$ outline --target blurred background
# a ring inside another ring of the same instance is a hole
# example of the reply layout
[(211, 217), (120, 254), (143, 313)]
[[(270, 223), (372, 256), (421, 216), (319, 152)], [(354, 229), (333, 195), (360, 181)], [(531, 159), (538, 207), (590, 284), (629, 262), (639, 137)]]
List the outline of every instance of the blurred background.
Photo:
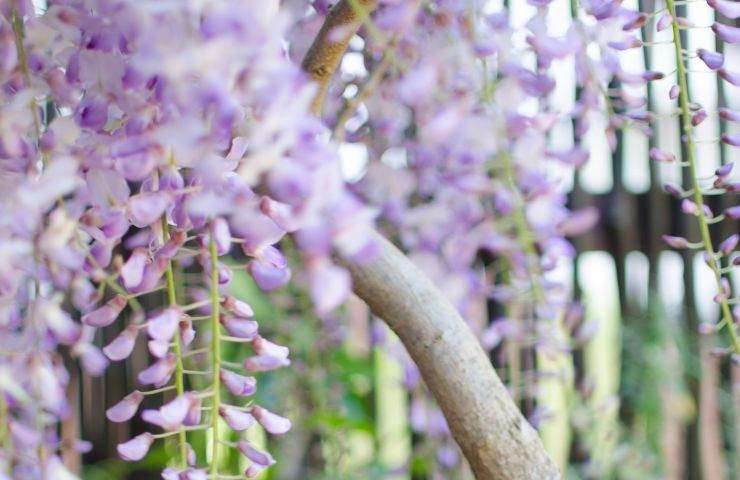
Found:
[[(660, 238), (663, 233), (697, 238), (695, 221), (682, 213), (678, 202), (660, 189), (665, 181), (681, 181), (679, 167), (648, 162), (648, 149), (653, 146), (674, 150), (679, 143), (677, 121), (666, 93), (674, 81), (652, 83), (647, 93), (653, 111), (659, 115), (651, 138), (630, 130), (620, 132), (619, 149), (611, 154), (603, 137), (590, 138), (591, 160), (578, 174), (562, 172), (569, 185), (571, 207), (597, 206), (602, 220), (592, 232), (576, 240), (578, 255), (573, 264), (556, 272), (585, 307), (585, 315), (563, 334), (572, 336), (576, 349), (572, 352), (549, 352), (534, 348), (511, 331), (516, 315), (508, 312), (508, 324), (497, 323), (502, 313), (495, 301), (481, 302), (479, 321), (488, 325), (483, 343), (491, 349), (490, 360), (531, 422), (538, 427), (549, 452), (570, 478), (669, 479), (740, 479), (740, 391), (740, 367), (718, 355), (717, 337), (699, 335), (699, 323), (717, 318), (710, 275), (698, 254), (667, 250)], [(294, 367), (265, 374), (255, 400), (289, 416), (296, 428), (268, 446), (279, 462), (259, 478), (288, 480), (309, 479), (472, 479), (441, 417), (394, 336), (355, 299), (329, 318), (313, 316), (304, 280), (299, 277), (288, 288), (267, 298), (242, 270), (236, 270), (231, 293), (251, 303), (265, 336), (290, 347)], [(112, 365), (101, 379), (89, 377), (70, 364), (73, 380), (70, 395), (79, 408), (63, 426), (63, 435), (88, 439), (94, 448), (81, 458), (67, 459), (82, 465), (85, 480), (157, 479), (173, 447), (163, 444), (143, 462), (131, 464), (118, 461), (114, 446), (146, 428), (138, 419), (129, 424), (107, 423), (104, 411), (136, 387), (133, 373), (146, 364), (146, 345), (139, 345), (127, 363)], [(740, 109), (740, 96), (726, 89), (697, 59), (689, 60), (691, 96), (710, 110), (720, 104)], [(657, 34), (650, 21), (642, 33), (651, 47), (624, 52), (629, 61), (656, 70), (674, 72), (675, 64), (668, 30)], [(740, 48), (720, 44), (707, 28), (683, 31), (689, 46), (723, 51), (732, 70), (739, 70)], [(710, 175), (718, 165), (739, 160), (738, 155), (712, 141), (697, 145), (701, 175)], [(341, 149), (348, 180), (361, 181), (368, 160), (363, 145), (344, 144)], [(557, 102), (573, 105), (575, 74), (572, 63), (559, 62)], [(703, 1), (687, 1), (678, 6), (697, 25), (711, 25), (714, 15)], [(567, 0), (554, 0), (549, 21), (564, 32), (570, 23)], [(508, 5), (514, 25), (524, 25), (533, 8), (519, 0)], [(716, 116), (711, 116), (699, 127), (697, 137), (717, 139), (722, 131)], [(360, 79), (365, 73), (361, 53), (349, 53), (342, 67)], [(248, 355), (248, 346), (229, 345), (228, 359), (236, 362)], [(711, 210), (722, 211), (732, 199), (728, 195), (709, 199)], [(113, 340), (121, 326), (106, 327), (100, 345)], [(655, 11), (664, 5), (647, 0), (640, 4), (642, 11)], [(573, 138), (572, 125), (562, 124), (562, 138)], [(256, 444), (269, 441), (257, 431), (250, 431)], [(197, 432), (191, 436), (193, 443), (205, 441), (205, 433)], [(287, 241), (281, 246), (288, 254), (293, 250)], [(723, 239), (733, 232), (726, 230), (716, 236)], [(220, 461), (239, 462), (238, 455)], [(492, 11), (504, 5), (490, 2)], [(535, 327), (518, 325), (519, 332)], [(737, 226), (724, 221), (725, 230)]]

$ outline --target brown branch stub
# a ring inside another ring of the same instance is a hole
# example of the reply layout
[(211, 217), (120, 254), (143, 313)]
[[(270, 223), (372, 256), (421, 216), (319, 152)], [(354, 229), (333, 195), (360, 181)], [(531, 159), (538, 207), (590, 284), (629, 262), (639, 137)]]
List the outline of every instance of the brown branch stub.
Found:
[[(313, 114), (320, 115), (322, 107), (331, 79), (338, 68), (351, 38), (358, 30), (363, 22), (363, 18), (375, 9), (377, 5), (377, 0), (340, 0), (330, 11), (316, 38), (307, 53), (302, 63), (302, 67), (318, 85), (318, 91), (310, 107)], [(364, 12), (357, 11), (361, 8)]]
[(537, 434), (514, 404), (508, 392), (496, 374), (478, 340), (454, 307), (421, 271), (401, 252), (380, 234), (374, 233), (374, 239), (380, 246), (380, 257), (368, 264), (361, 265), (350, 261), (345, 262), (352, 275), (355, 293), (366, 302), (374, 314), (384, 320), (399, 337), (419, 369), (426, 384), (444, 413), (452, 433), (478, 480), (548, 480), (561, 478), (560, 472), (547, 455)]

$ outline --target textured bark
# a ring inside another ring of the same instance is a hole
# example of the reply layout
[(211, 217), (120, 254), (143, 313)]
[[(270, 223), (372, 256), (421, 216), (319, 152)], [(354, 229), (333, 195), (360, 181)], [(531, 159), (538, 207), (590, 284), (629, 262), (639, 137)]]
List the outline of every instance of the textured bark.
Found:
[(338, 68), (350, 40), (360, 27), (363, 20), (363, 12), (366, 16), (375, 9), (377, 4), (377, 0), (341, 0), (332, 8), (313, 43), (307, 53), (302, 63), (302, 67), (312, 78), (319, 88), (311, 106), (311, 111), (319, 116), (327, 93), (331, 79)]
[[(454, 437), (478, 480), (523, 479), (549, 480), (561, 478), (560, 473), (548, 456), (536, 432), (525, 419), (512, 400), (473, 333), (454, 307), (423, 273), (400, 251), (379, 233), (373, 232), (373, 236), (380, 246), (379, 258), (369, 263), (360, 265), (350, 260), (344, 260), (352, 275), (355, 293), (366, 302), (374, 314), (384, 320), (397, 335), (418, 367), (425, 382), (443, 411)], [(374, 0), (341, 0), (331, 11), (301, 65), (319, 85), (319, 91), (312, 105), (312, 111), (319, 116), (331, 78), (339, 65), (348, 43), (362, 23), (362, 16), (354, 9), (360, 5), (368, 13), (377, 6)], [(328, 37), (340, 33), (339, 40)]]
[(375, 238), (381, 248), (379, 258), (366, 265), (345, 262), (352, 274), (356, 294), (366, 302), (374, 314), (385, 320), (400, 339), (420, 370), (425, 382), (443, 411), (454, 437), (468, 461), (477, 479), (534, 479), (543, 480), (560, 478), (560, 474), (547, 455), (537, 434), (514, 404), (508, 392), (494, 371), (478, 340), (453, 306), (422, 272), (401, 252), (377, 232)]

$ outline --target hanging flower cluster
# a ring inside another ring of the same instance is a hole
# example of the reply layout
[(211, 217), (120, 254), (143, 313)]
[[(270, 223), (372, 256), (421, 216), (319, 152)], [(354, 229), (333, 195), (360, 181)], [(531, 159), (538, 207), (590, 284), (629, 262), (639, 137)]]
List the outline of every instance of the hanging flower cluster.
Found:
[[(292, 427), (289, 420), (247, 400), (257, 389), (255, 374), (290, 365), (289, 350), (262, 337), (249, 304), (226, 294), (233, 269), (220, 259), (238, 247), (247, 258), (244, 267), (262, 290), (272, 291), (288, 283), (292, 272), (276, 244), (287, 232), (294, 232), (312, 280), (326, 287), (312, 292), (317, 310), (327, 312), (341, 303), (349, 292), (349, 275), (329, 259), (334, 248), (357, 260), (373, 258), (373, 246), (365, 233), (373, 227), (373, 213), (345, 190), (335, 151), (327, 141), (326, 128), (307, 113), (314, 89), (299, 68), (286, 58), (282, 43), (285, 20), (278, 9), (250, 0), (189, 1), (55, 0), (38, 16), (27, 0), (3, 2), (0, 19), (0, 178), (4, 193), (0, 202), (0, 338), (0, 437), (0, 473), (18, 478), (70, 478), (57, 455), (60, 449), (86, 447), (63, 444), (56, 435), (57, 423), (68, 415), (66, 357), (78, 359), (87, 372), (101, 375), (109, 362), (129, 358), (137, 341), (146, 341), (153, 362), (136, 376), (141, 387), (107, 410), (110, 421), (125, 422), (135, 415), (145, 397), (171, 391), (175, 396), (159, 408), (143, 410), (140, 417), (161, 433), (143, 433), (117, 447), (124, 460), (141, 460), (155, 440), (176, 435), (180, 456), (162, 475), (168, 479), (198, 479), (236, 472), (219, 472), (219, 450), (225, 446), (221, 418), (232, 431), (243, 432), (258, 422), (269, 434), (282, 435)], [(274, 463), (273, 458), (244, 439), (233, 445), (249, 460), (248, 478)], [(238, 368), (221, 366), (222, 342), (247, 343), (253, 352)], [(208, 474), (204, 468), (206, 452), (194, 452), (187, 443), (187, 431), (210, 429)], [(121, 333), (101, 350), (93, 344), (97, 329), (123, 323)], [(166, 289), (170, 306), (152, 311), (145, 310), (139, 298)], [(201, 288), (182, 290), (181, 268), (202, 273)], [(191, 374), (207, 379), (207, 388), (194, 391)]]
[[(484, 13), (482, 2), (433, 2), (427, 5), (411, 2), (383, 2), (366, 32), (364, 50), (376, 56), (368, 62), (369, 75), (343, 105), (329, 105), (336, 113), (335, 133), (348, 129), (347, 140), (365, 144), (370, 158), (367, 173), (355, 187), (369, 203), (377, 205), (391, 235), (397, 235), (412, 259), (441, 287), (490, 349), (507, 336), (527, 345), (548, 343), (555, 351), (570, 348), (550, 332), (570, 304), (564, 286), (548, 274), (574, 257), (574, 249), (566, 238), (589, 230), (599, 218), (593, 208), (572, 212), (567, 208), (565, 177), (557, 171), (584, 165), (589, 155), (580, 142), (590, 128), (591, 115), (603, 115), (606, 100), (601, 93), (613, 74), (584, 53), (598, 39), (608, 51), (607, 40), (591, 38), (593, 32), (576, 22), (564, 36), (551, 33), (545, 23), (549, 2), (532, 2), (539, 8), (526, 27), (526, 42), (519, 42), (522, 31), (511, 27), (505, 13)], [(414, 393), (412, 426), (439, 440), (438, 457), (442, 466), (453, 467), (459, 460), (441, 414), (430, 407), (414, 365), (407, 359), (407, 384)], [(551, 64), (569, 59), (579, 62), (581, 95), (575, 108), (555, 108), (548, 100), (556, 85)], [(487, 325), (479, 311), (486, 299), (518, 308), (521, 315)], [(577, 119), (575, 142), (553, 143), (551, 138), (558, 127), (567, 126)], [(536, 326), (521, 324), (521, 318), (548, 320)], [(358, 97), (366, 108), (346, 114)]]
[[(136, 416), (145, 397), (169, 394), (163, 405), (139, 413), (153, 429), (118, 446), (122, 459), (140, 461), (157, 439), (175, 438), (179, 457), (163, 474), (164, 479), (194, 480), (236, 473), (219, 471), (220, 450), (235, 447), (248, 459), (247, 478), (275, 463), (271, 455), (245, 440), (229, 443), (223, 427), (240, 433), (259, 423), (269, 434), (282, 435), (291, 428), (290, 420), (250, 402), (261, 373), (291, 365), (289, 349), (263, 337), (248, 303), (227, 294), (234, 268), (244, 268), (264, 292), (279, 289), (291, 279), (291, 270), (277, 243), (290, 232), (300, 252), (316, 313), (328, 314), (345, 300), (350, 290), (350, 275), (331, 260), (333, 251), (356, 261), (371, 260), (376, 250), (369, 234), (378, 211), (387, 230), (452, 300), (489, 349), (508, 336), (520, 344), (564, 352), (570, 346), (553, 331), (570, 310), (565, 288), (552, 273), (575, 255), (567, 238), (588, 230), (598, 220), (594, 209), (570, 211), (562, 171), (580, 167), (588, 160), (587, 135), (598, 127), (615, 149), (618, 128), (635, 127), (650, 135), (654, 117), (635, 88), (664, 78), (667, 72), (628, 71), (620, 60), (620, 52), (645, 46), (638, 33), (654, 17), (657, 30), (673, 29), (678, 81), (668, 94), (680, 106), (691, 186), (665, 185), (666, 191), (682, 199), (683, 212), (698, 218), (701, 242), (666, 235), (666, 243), (677, 248), (702, 248), (716, 282), (716, 297), (724, 320), (708, 329), (727, 328), (737, 354), (737, 306), (727, 276), (738, 263), (736, 234), (714, 245), (710, 226), (740, 217), (736, 205), (714, 214), (705, 203), (704, 195), (739, 191), (730, 178), (732, 164), (722, 165), (708, 182), (698, 177), (694, 129), (711, 114), (689, 98), (685, 49), (679, 31), (690, 24), (677, 15), (673, 0), (660, 13), (640, 13), (612, 0), (584, 0), (572, 6), (573, 22), (564, 34), (553, 33), (547, 23), (549, 0), (529, 0), (535, 11), (524, 28), (514, 28), (504, 12), (491, 13), (485, 1), (383, 1), (352, 44), (365, 55), (370, 75), (336, 82), (327, 106), (330, 129), (307, 111), (315, 90), (296, 63), (329, 8), (328, 2), (237, 0), (51, 0), (42, 14), (27, 0), (5, 0), (0, 8), (0, 235), (0, 478), (72, 478), (58, 457), (62, 449), (86, 449), (85, 443), (66, 444), (57, 436), (57, 424), (69, 415), (67, 363), (77, 361), (89, 374), (101, 375), (110, 361), (124, 361), (138, 342), (146, 342), (152, 362), (136, 374), (140, 387), (106, 410), (109, 421), (124, 422)], [(438, 439), (440, 464), (453, 467), (458, 459), (442, 415), (430, 405), (413, 364), (407, 361), (407, 383), (414, 392), (412, 426)], [(371, 158), (363, 179), (348, 191), (331, 138), (364, 144)], [(557, 85), (554, 66), (573, 61), (578, 92), (574, 105), (562, 106), (551, 100)], [(694, 54), (730, 88), (740, 86), (740, 74), (727, 69), (722, 53), (699, 49)], [(490, 326), (479, 320), (480, 304), (488, 299), (516, 312)], [(220, 347), (226, 342), (246, 344), (251, 352), (239, 365), (223, 364)], [(717, 22), (711, 28), (725, 44), (740, 43), (740, 28)], [(195, 452), (188, 443), (188, 432), (210, 429), (208, 452)], [(740, 9), (730, 0), (707, 0), (723, 18), (738, 19)], [(97, 329), (119, 324), (121, 334), (102, 348), (96, 346)], [(169, 305), (151, 310), (140, 298), (166, 291)], [(677, 163), (678, 154), (653, 148), (651, 159)], [(717, 113), (724, 122), (738, 122), (740, 113), (724, 108)], [(740, 146), (738, 134), (724, 133), (719, 140), (729, 146)], [(200, 279), (184, 289), (183, 269)], [(241, 266), (223, 258), (236, 252)]]
[[(722, 212), (713, 212), (706, 202), (706, 196), (726, 194), (729, 198), (739, 191), (740, 185), (731, 178), (734, 162), (726, 163), (717, 168), (711, 178), (702, 178), (699, 174), (699, 164), (701, 160), (697, 154), (697, 143), (710, 140), (701, 137), (697, 130), (710, 114), (705, 107), (691, 99), (688, 84), (689, 59), (696, 58), (721, 79), (724, 88), (735, 89), (740, 86), (740, 73), (727, 69), (723, 53), (702, 49), (691, 49), (684, 45), (681, 33), (681, 29), (698, 27), (688, 20), (678, 15), (675, 0), (667, 0), (665, 8), (657, 12), (659, 16), (654, 28), (659, 31), (670, 29), (675, 56), (677, 84), (672, 86), (669, 93), (670, 98), (678, 103), (685, 156), (655, 148), (649, 154), (654, 161), (678, 164), (687, 170), (688, 185), (666, 184), (663, 189), (680, 200), (683, 213), (695, 217), (698, 225), (700, 238), (693, 242), (683, 237), (664, 235), (663, 239), (670, 247), (681, 249), (696, 249), (703, 250), (704, 261), (711, 271), (715, 286), (714, 302), (719, 306), (721, 319), (718, 323), (711, 322), (701, 325), (701, 332), (713, 333), (725, 328), (732, 344), (724, 351), (736, 359), (740, 353), (740, 338), (738, 332), (740, 309), (736, 306), (737, 300), (728, 277), (740, 263), (740, 256), (733, 256), (740, 238), (737, 232), (716, 242), (711, 229), (724, 221), (735, 222), (740, 218), (740, 207), (730, 205)], [(740, 28), (718, 22), (711, 24), (711, 30), (722, 43), (732, 45), (740, 43)], [(740, 5), (736, 2), (721, 0), (707, 0), (718, 18), (722, 17), (732, 20), (740, 19)], [(738, 121), (740, 113), (721, 106), (716, 114), (720, 122), (733, 123)], [(740, 136), (735, 133), (722, 133), (719, 141), (730, 148), (740, 147)]]

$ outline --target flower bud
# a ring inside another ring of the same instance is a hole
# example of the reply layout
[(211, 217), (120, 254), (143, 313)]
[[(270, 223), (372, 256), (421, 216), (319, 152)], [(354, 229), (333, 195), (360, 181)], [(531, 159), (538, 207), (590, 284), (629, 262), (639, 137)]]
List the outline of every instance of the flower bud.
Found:
[(232, 430), (239, 432), (246, 430), (255, 424), (255, 417), (249, 413), (228, 405), (221, 405), (219, 408), (219, 413)]
[(716, 70), (722, 67), (724, 63), (724, 55), (720, 53), (711, 51), (701, 48), (697, 50), (698, 57), (704, 62), (706, 66), (712, 70)]
[(254, 463), (245, 469), (244, 474), (245, 477), (249, 478), (253, 478), (260, 474), (264, 469), (264, 468), (266, 468), (259, 464)]
[(129, 221), (135, 226), (142, 229), (159, 221), (164, 213), (169, 203), (168, 196), (161, 192), (144, 192), (130, 197), (127, 202), (127, 213)]
[(683, 190), (680, 186), (676, 185), (677, 184), (666, 182), (668, 183), (664, 183), (663, 187), (664, 191), (675, 197), (679, 198), (683, 196), (685, 192)]
[(183, 346), (186, 347), (190, 345), (195, 338), (196, 333), (193, 327), (192, 321), (188, 318), (180, 321), (179, 324), (180, 338)]
[(248, 320), (234, 317), (222, 316), (220, 320), (222, 324), (229, 334), (235, 337), (247, 339), (252, 339), (257, 335), (258, 329), (258, 323), (252, 320)]
[(669, 13), (664, 13), (657, 22), (656, 25), (656, 30), (659, 32), (664, 30), (672, 25), (673, 19), (672, 15)]
[(715, 34), (724, 42), (728, 44), (733, 44), (740, 43), (740, 28), (719, 23), (715, 22), (711, 27)]
[(119, 423), (128, 421), (134, 416), (144, 398), (143, 394), (137, 390), (136, 390), (123, 398), (123, 399), (113, 406), (106, 410), (106, 416), (110, 421)]
[(700, 322), (698, 326), (697, 330), (700, 335), (710, 335), (716, 333), (718, 330), (717, 325), (706, 322)]
[(256, 448), (253, 444), (246, 440), (240, 440), (237, 444), (238, 449), (250, 460), (255, 463), (264, 467), (268, 467), (276, 463), (271, 454)]
[(253, 260), (248, 263), (247, 270), (252, 276), (259, 287), (263, 290), (269, 292), (280, 288), (286, 284), (290, 278), (290, 268), (280, 268), (258, 260)]
[(249, 376), (244, 376), (225, 369), (221, 369), (219, 375), (221, 381), (233, 395), (240, 396), (249, 396), (254, 394), (256, 390), (256, 378)]
[(227, 309), (231, 311), (235, 316), (246, 318), (250, 318), (255, 314), (251, 306), (245, 302), (241, 301), (230, 295), (226, 295), (222, 302), (222, 306)]
[(735, 20), (740, 17), (740, 3), (735, 0), (707, 0), (707, 4), (717, 12), (721, 15), (730, 19)]
[(740, 133), (734, 134), (727, 133), (723, 133), (720, 138), (723, 143), (733, 146), (738, 147), (740, 147)]
[(719, 244), (718, 253), (722, 255), (728, 255), (733, 252), (738, 243), (740, 239), (740, 235), (734, 234), (729, 237)]
[(715, 170), (715, 175), (718, 177), (727, 177), (731, 172), (733, 168), (734, 164), (734, 163), (730, 162), (732, 163), (727, 163)]
[(681, 208), (684, 214), (695, 215), (698, 213), (698, 209), (696, 204), (692, 201), (688, 199), (684, 199), (681, 204)]
[(289, 350), (286, 346), (281, 346), (269, 341), (258, 335), (257, 335), (252, 342), (252, 346), (255, 352), (259, 355), (264, 355), (282, 359), (287, 359), (289, 355)]
[(725, 216), (733, 220), (739, 220), (740, 218), (740, 205), (739, 205), (728, 208), (724, 212)]
[(707, 117), (707, 113), (704, 109), (700, 109), (691, 116), (691, 122), (692, 126), (697, 126), (703, 122)]
[(128, 291), (137, 286), (142, 282), (148, 258), (148, 254), (146, 248), (135, 248), (128, 260), (123, 265), (120, 270), (120, 275), (123, 285)]
[(110, 360), (119, 361), (129, 357), (134, 347), (138, 332), (137, 325), (131, 324), (124, 329), (116, 338), (103, 348), (103, 352)]
[(154, 437), (148, 432), (137, 436), (126, 442), (122, 443), (117, 446), (117, 452), (122, 459), (126, 461), (139, 461), (145, 457), (150, 447), (154, 441)]
[(660, 162), (668, 163), (672, 163), (676, 162), (676, 157), (672, 153), (666, 152), (655, 147), (650, 149), (649, 154), (650, 158), (655, 161)]
[(143, 411), (141, 417), (144, 421), (158, 426), (167, 431), (171, 431), (179, 429), (182, 425), (189, 411), (194, 405), (195, 396), (190, 392), (185, 392), (156, 410), (150, 409)]
[(99, 327), (104, 327), (113, 323), (126, 305), (127, 301), (125, 297), (121, 295), (116, 295), (103, 306), (89, 313), (85, 314), (82, 318), (82, 322), (88, 325)]
[(244, 369), (251, 372), (257, 372), (274, 370), (283, 367), (290, 365), (290, 360), (266, 355), (255, 355), (257, 356), (248, 357), (244, 362)]
[(156, 358), (164, 358), (169, 351), (170, 346), (169, 342), (165, 341), (157, 340), (150, 340), (147, 344), (149, 350), (152, 355)]
[(666, 235), (663, 235), (662, 238), (664, 242), (673, 248), (682, 249), (690, 248), (690, 244), (687, 239), (682, 237)]
[(740, 87), (740, 73), (728, 70), (724, 68), (719, 68), (718, 73), (719, 77), (731, 84)]
[(260, 406), (254, 406), (252, 409), (252, 414), (257, 421), (270, 433), (277, 435), (287, 433), (291, 428), (291, 423), (289, 419), (278, 415)]
[(73, 349), (74, 354), (79, 356), (81, 366), (86, 373), (92, 376), (98, 376), (102, 374), (109, 364), (108, 360), (99, 348), (89, 343), (78, 343)]
[(210, 229), (210, 233), (215, 241), (217, 254), (219, 256), (227, 254), (231, 248), (231, 233), (227, 221), (223, 218), (220, 217), (213, 220)]
[(144, 385), (155, 385), (157, 388), (162, 386), (168, 382), (175, 368), (176, 362), (176, 358), (173, 354), (169, 354), (164, 358), (157, 361), (146, 369), (141, 371), (137, 377), (139, 382)]
[(673, 100), (677, 98), (679, 98), (678, 97), (680, 93), (680, 88), (679, 86), (674, 84), (670, 89), (669, 92), (669, 99)]
[(641, 74), (641, 76), (644, 80), (649, 81), (662, 80), (665, 76), (665, 74), (661, 72), (649, 70)]
[(178, 307), (170, 307), (162, 311), (148, 320), (147, 325), (147, 334), (153, 339), (163, 342), (167, 342), (171, 341), (177, 329), (179, 323), (179, 319), (182, 314), (182, 310)]
[(740, 111), (733, 110), (728, 108), (719, 108), (719, 115), (721, 119), (731, 122), (740, 122)]

